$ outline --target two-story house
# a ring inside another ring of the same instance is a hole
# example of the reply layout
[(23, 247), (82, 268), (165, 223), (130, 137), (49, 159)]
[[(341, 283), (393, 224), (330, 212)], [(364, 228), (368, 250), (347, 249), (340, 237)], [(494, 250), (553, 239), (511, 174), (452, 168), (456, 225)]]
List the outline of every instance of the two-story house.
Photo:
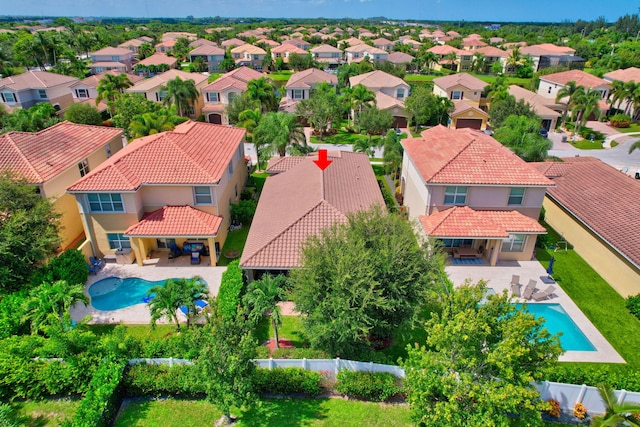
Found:
[(389, 53), (385, 50), (380, 49), (364, 44), (358, 44), (345, 49), (347, 63), (357, 63), (362, 61), (367, 56), (371, 62), (383, 62), (387, 60)]
[(496, 62), (500, 62), (504, 73), (506, 61), (508, 57), (507, 52), (496, 47), (492, 46), (485, 46), (478, 48), (473, 52), (483, 55), (484, 59), (484, 72), (491, 70), (492, 65)]
[(293, 45), (305, 51), (309, 50), (310, 46), (310, 43), (300, 38), (296, 38), (294, 37), (287, 40), (286, 39), (286, 43)]
[(293, 53), (300, 55), (306, 55), (309, 53), (302, 49), (298, 48), (298, 47), (287, 42), (286, 42), (281, 45), (271, 49), (271, 55), (274, 61), (279, 58), (282, 58), (285, 63), (289, 63), (289, 56)]
[(537, 222), (547, 187), (553, 187), (553, 182), (490, 136), (474, 129), (451, 129), (439, 125), (422, 132), (422, 137), (401, 140), (404, 150), (401, 181), (401, 189), (404, 205), (411, 220), (418, 220), (426, 236), (440, 240), (445, 248), (454, 258), (467, 257), (480, 258), (491, 266), (502, 260), (519, 261), (531, 260), (537, 236), (546, 233), (545, 229)]
[(203, 59), (207, 66), (207, 72), (216, 72), (220, 70), (220, 64), (224, 59), (225, 54), (225, 50), (216, 46), (206, 45), (202, 45), (197, 47), (189, 52), (189, 57), (191, 62), (193, 62), (199, 58)]
[(315, 68), (310, 68), (293, 74), (285, 85), (285, 95), (281, 98), (279, 110), (295, 113), (295, 107), (298, 102), (305, 99), (309, 99), (312, 88), (316, 85), (322, 82), (326, 82), (336, 88), (338, 83), (337, 76)]
[(236, 66), (245, 66), (250, 67), (261, 72), (263, 61), (266, 55), (266, 51), (259, 47), (249, 44), (243, 44), (243, 45), (235, 47), (231, 49), (231, 55), (235, 62)]
[(322, 64), (327, 69), (335, 69), (342, 64), (342, 60), (343, 52), (339, 49), (330, 45), (324, 44), (313, 47), (310, 49), (313, 59)]
[(385, 38), (378, 38), (373, 40), (372, 39), (373, 46), (379, 49), (387, 51), (392, 51), (395, 43)]
[(119, 71), (124, 73), (133, 71), (132, 70), (134, 59), (134, 53), (127, 48), (105, 47), (105, 48), (89, 53), (92, 62), (89, 66), (91, 74), (98, 74), (102, 72), (112, 70)]
[[(547, 98), (555, 100), (559, 91), (563, 88), (567, 86), (569, 82), (575, 82), (576, 86), (582, 86), (586, 89), (596, 90), (600, 92), (601, 99), (598, 106), (601, 113), (605, 113), (610, 107), (607, 101), (612, 86), (608, 81), (585, 72), (581, 70), (570, 70), (541, 76), (540, 79), (537, 93)], [(568, 97), (558, 100), (566, 105)]]
[(565, 46), (559, 46), (549, 43), (545, 43), (535, 45), (520, 47), (520, 54), (530, 56), (533, 61), (533, 67), (535, 72), (545, 68), (560, 66), (567, 67), (573, 69), (584, 67), (585, 59), (575, 56), (575, 49)]
[(460, 71), (464, 58), (464, 65), (469, 67), (472, 61), (473, 54), (467, 51), (461, 50), (449, 45), (437, 45), (426, 50), (434, 54), (438, 60), (437, 62), (429, 64), (430, 68), (437, 70), (444, 68), (454, 71)]
[(157, 53), (162, 53), (167, 54), (172, 51), (174, 46), (175, 46), (176, 40), (172, 39), (167, 39), (169, 40), (164, 40), (154, 46)]
[(407, 123), (408, 115), (405, 110), (404, 101), (410, 94), (410, 87), (405, 81), (400, 78), (379, 70), (376, 70), (371, 72), (351, 77), (349, 81), (351, 87), (361, 84), (375, 93), (377, 108), (390, 111), (394, 119), (393, 128), (403, 128), (407, 127)]
[(65, 121), (35, 133), (21, 132), (10, 132), (0, 136), (0, 169), (11, 172), (23, 178), (30, 184), (35, 185), (40, 196), (54, 200), (55, 210), (61, 214), (60, 223), (60, 249), (64, 250), (81, 240), (83, 233), (83, 225), (74, 196), (66, 195), (66, 188), (91, 171), (97, 168), (112, 155), (117, 153), (123, 146), (122, 129), (76, 124)]
[(433, 80), (434, 87), (432, 92), (438, 96), (445, 97), (453, 101), (455, 107), (453, 112), (450, 115), (450, 127), (456, 129), (469, 127), (469, 128), (486, 130), (489, 114), (482, 109), (486, 107), (487, 99), (483, 96), (483, 92), (488, 83), (466, 73), (460, 73), (437, 78)]
[(68, 188), (68, 193), (75, 196), (87, 237), (96, 256), (122, 254), (141, 265), (152, 250), (168, 250), (174, 245), (182, 246), (186, 242), (199, 241), (209, 248), (211, 266), (215, 265), (226, 238), (230, 220), (230, 204), (237, 202), (247, 177), (247, 169), (244, 158), (244, 129), (190, 121), (177, 125), (174, 130), (144, 137), (127, 146)]
[(134, 38), (127, 41), (118, 45), (117, 47), (119, 48), (128, 49), (134, 53), (134, 54), (138, 54), (140, 46), (145, 43), (143, 40), (138, 39)]
[(555, 129), (559, 118), (560, 118), (565, 107), (563, 104), (556, 104), (554, 99), (546, 98), (534, 92), (528, 90), (516, 85), (510, 85), (508, 89), (508, 93), (513, 96), (518, 101), (522, 100), (531, 106), (532, 109), (541, 120), (541, 128), (550, 131)]
[[(192, 73), (174, 69), (158, 74), (151, 78), (143, 80), (124, 90), (130, 93), (139, 93), (144, 95), (148, 100), (156, 102), (162, 102), (166, 96), (166, 90), (164, 89), (169, 81), (179, 77), (182, 80), (192, 80), (200, 93), (207, 83), (207, 76), (199, 73)], [(195, 102), (191, 111), (188, 111), (188, 116), (192, 118), (196, 118), (202, 114), (203, 102), (203, 97), (199, 96)]]
[(139, 61), (134, 67), (135, 72), (139, 75), (147, 77), (151, 77), (155, 75), (169, 70), (177, 68), (178, 62), (177, 58), (169, 56), (163, 53), (157, 53), (157, 52), (152, 55)]
[(204, 106), (203, 111), (206, 122), (217, 124), (229, 124), (228, 116), (226, 113), (226, 108), (233, 99), (247, 90), (247, 82), (251, 80), (258, 79), (265, 76), (264, 74), (247, 67), (240, 67), (229, 72), (223, 75), (213, 82), (203, 87), (201, 91), (204, 98)]
[(79, 81), (77, 78), (43, 71), (27, 71), (26, 73), (10, 76), (0, 79), (0, 104), (6, 107), (9, 111), (17, 107), (25, 109), (29, 108), (38, 103), (48, 102), (52, 104), (56, 110), (64, 110), (73, 103), (73, 98), (71, 94), (70, 87)]
[[(98, 108), (99, 111), (106, 111), (107, 107), (106, 103), (102, 100), (96, 107), (95, 100), (98, 95), (97, 88), (106, 74), (118, 75), (122, 73), (115, 71), (108, 71), (98, 74), (92, 75), (71, 85), (70, 88), (74, 102), (86, 102), (93, 106)], [(135, 84), (140, 81), (144, 80), (144, 77), (134, 74), (126, 74), (127, 77), (132, 84)]]

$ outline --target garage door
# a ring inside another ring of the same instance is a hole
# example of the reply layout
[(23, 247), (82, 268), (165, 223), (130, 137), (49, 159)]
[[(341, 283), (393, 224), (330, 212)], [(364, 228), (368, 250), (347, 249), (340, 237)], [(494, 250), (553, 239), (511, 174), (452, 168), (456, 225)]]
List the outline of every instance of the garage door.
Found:
[(457, 129), (466, 128), (481, 129), (482, 121), (481, 119), (458, 119), (456, 122), (456, 127)]
[(394, 128), (406, 128), (407, 126), (407, 119), (404, 117), (394, 116), (394, 120), (393, 125)]
[(209, 117), (209, 123), (218, 124), (222, 124), (222, 118), (220, 114), (210, 114)]

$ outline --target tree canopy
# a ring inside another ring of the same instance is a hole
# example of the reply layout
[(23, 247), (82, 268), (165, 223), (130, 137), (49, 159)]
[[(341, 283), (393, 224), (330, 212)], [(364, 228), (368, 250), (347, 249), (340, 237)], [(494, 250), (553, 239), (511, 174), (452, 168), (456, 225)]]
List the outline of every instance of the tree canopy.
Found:
[(343, 113), (343, 108), (336, 96), (335, 88), (325, 81), (320, 83), (312, 88), (308, 99), (300, 101), (296, 106), (296, 113), (307, 120), (311, 127), (320, 133), (321, 140), (328, 131), (329, 131), (333, 124), (339, 121)]
[(381, 207), (375, 208), (350, 215), (347, 222), (324, 230), (320, 236), (311, 237), (302, 247), (301, 268), (290, 271), (293, 287), (291, 298), (303, 316), (304, 329), (312, 347), (343, 358), (356, 358), (371, 349), (375, 341), (387, 339), (399, 326), (409, 324), (418, 317), (419, 308), (426, 303), (442, 268), (442, 259), (438, 252), (434, 252), (432, 245), (418, 243), (411, 224), (396, 215), (385, 213)]
[(64, 118), (69, 121), (75, 123), (81, 124), (96, 125), (102, 125), (102, 118), (100, 112), (94, 107), (90, 105), (82, 103), (74, 103), (65, 111)]
[(550, 140), (540, 135), (539, 131), (541, 126), (539, 118), (531, 118), (524, 116), (511, 115), (506, 118), (501, 127), (496, 130), (494, 134), (494, 138), (515, 152), (520, 157), (524, 160), (530, 162), (544, 161), (547, 156), (547, 152), (553, 146)]
[(557, 336), (552, 336), (543, 326), (544, 321), (510, 303), (507, 293), (491, 296), (484, 302), (487, 286), (481, 282), (475, 285), (466, 284), (444, 296), (438, 313), (434, 313), (426, 323), (427, 338), (423, 345), (409, 348), (408, 358), (404, 363), (407, 377), (405, 381), (413, 420), (419, 425), (456, 427), (475, 426), (511, 426), (510, 414), (516, 414), (525, 425), (541, 425), (541, 412), (548, 404), (543, 402), (530, 382), (542, 380), (547, 369), (555, 363), (562, 350)]
[(453, 102), (447, 98), (438, 96), (432, 93), (430, 89), (425, 86), (416, 86), (412, 91), (405, 101), (405, 108), (410, 117), (409, 122), (413, 119), (417, 131), (419, 125), (430, 125), (447, 123), (448, 115), (454, 108)]
[(507, 117), (511, 115), (526, 116), (524, 117), (532, 118), (537, 117), (535, 112), (530, 104), (526, 103), (523, 99), (516, 101), (515, 97), (509, 95), (493, 101), (489, 112), (489, 121), (494, 129), (500, 128)]

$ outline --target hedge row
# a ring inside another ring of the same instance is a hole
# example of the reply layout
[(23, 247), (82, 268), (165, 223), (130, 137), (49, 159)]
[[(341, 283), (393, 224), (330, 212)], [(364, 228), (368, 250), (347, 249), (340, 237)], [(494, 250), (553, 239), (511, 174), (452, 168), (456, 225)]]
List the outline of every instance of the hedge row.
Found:
[(336, 391), (343, 394), (363, 399), (375, 401), (385, 401), (394, 396), (402, 393), (401, 381), (392, 374), (388, 373), (374, 372), (364, 372), (341, 370), (337, 376), (337, 382), (335, 386)]
[(124, 364), (110, 361), (105, 361), (99, 365), (95, 372), (93, 377), (89, 383), (88, 389), (80, 403), (71, 421), (64, 422), (63, 427), (104, 427), (112, 425), (120, 405), (121, 399), (121, 383), (123, 378)]
[(156, 365), (136, 364), (129, 369), (123, 381), (124, 391), (127, 396), (200, 396), (204, 395), (204, 389), (203, 384), (199, 381), (195, 365), (179, 365), (171, 367), (164, 365)]
[(569, 364), (561, 363), (556, 366), (546, 375), (545, 379), (550, 381), (581, 385), (583, 384), (595, 387), (602, 383), (610, 385), (613, 389), (640, 392), (640, 370), (624, 365), (617, 366), (605, 365), (598, 366), (598, 365), (585, 366), (582, 364)]
[(309, 371), (299, 368), (276, 368), (271, 370), (265, 369), (257, 369), (255, 372), (255, 383), (257, 388), (261, 394), (287, 395), (298, 394), (303, 394), (311, 396), (316, 396), (322, 393), (322, 389), (320, 384), (321, 378), (321, 372)]
[(221, 315), (230, 318), (235, 316), (237, 312), (237, 308), (241, 303), (241, 296), (243, 292), (244, 284), (242, 271), (239, 266), (239, 260), (235, 260), (227, 265), (227, 270), (223, 273), (217, 299), (217, 303)]

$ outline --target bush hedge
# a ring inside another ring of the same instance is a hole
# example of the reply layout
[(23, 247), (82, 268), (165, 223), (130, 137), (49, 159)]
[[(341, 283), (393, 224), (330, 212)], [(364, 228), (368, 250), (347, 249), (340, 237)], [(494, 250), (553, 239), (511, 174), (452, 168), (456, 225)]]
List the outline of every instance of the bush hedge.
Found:
[(639, 319), (640, 319), (640, 294), (638, 294), (634, 296), (629, 296), (626, 300), (626, 306), (629, 311)]
[(396, 201), (393, 195), (384, 181), (386, 179), (381, 176), (376, 176), (377, 181), (383, 196), (384, 201), (387, 208), (391, 213), (397, 212), (397, 206)]
[(240, 201), (236, 204), (231, 204), (230, 211), (232, 219), (237, 222), (246, 224), (251, 223), (255, 213), (257, 206), (257, 202), (252, 199), (245, 199)]
[(232, 261), (227, 267), (227, 270), (223, 273), (217, 299), (217, 303), (221, 315), (228, 318), (232, 318), (236, 316), (238, 306), (241, 304), (241, 298), (244, 288), (244, 284), (242, 271), (239, 266), (239, 260)]
[(592, 365), (564, 363), (560, 363), (547, 373), (545, 379), (550, 381), (581, 385), (583, 384), (595, 387), (602, 383), (610, 384), (613, 389), (640, 392), (640, 370), (626, 365)]
[(123, 383), (124, 391), (127, 396), (180, 396), (199, 397), (204, 395), (204, 388), (202, 383), (198, 380), (198, 376), (195, 365), (178, 365), (171, 367), (164, 365), (158, 365), (136, 364), (131, 367), (126, 374)]
[(321, 373), (313, 371), (309, 371), (299, 368), (276, 368), (271, 370), (267, 369), (256, 369), (254, 379), (257, 390), (262, 394), (288, 395), (295, 394), (303, 394), (311, 396), (316, 396), (323, 392), (320, 385), (321, 377)]
[(121, 401), (121, 393), (122, 389), (121, 384), (123, 377), (124, 363), (118, 363), (107, 360), (100, 364), (96, 370), (93, 377), (89, 383), (88, 389), (78, 407), (75, 414), (71, 420), (63, 423), (63, 427), (104, 427), (112, 425)]
[(337, 382), (334, 388), (340, 393), (363, 399), (375, 401), (384, 401), (398, 394), (402, 393), (402, 388), (400, 380), (390, 373), (368, 372), (361, 372), (345, 370), (341, 370), (337, 376)]
[(628, 128), (631, 124), (632, 120), (630, 116), (623, 114), (616, 114), (612, 116), (611, 116), (609, 120), (612, 127), (619, 128)]
[(88, 272), (84, 256), (78, 249), (69, 249), (58, 256), (52, 259), (50, 263), (36, 271), (31, 278), (31, 282), (33, 286), (37, 286), (45, 282), (50, 283), (60, 280), (64, 280), (70, 285), (84, 285), (88, 278)]

